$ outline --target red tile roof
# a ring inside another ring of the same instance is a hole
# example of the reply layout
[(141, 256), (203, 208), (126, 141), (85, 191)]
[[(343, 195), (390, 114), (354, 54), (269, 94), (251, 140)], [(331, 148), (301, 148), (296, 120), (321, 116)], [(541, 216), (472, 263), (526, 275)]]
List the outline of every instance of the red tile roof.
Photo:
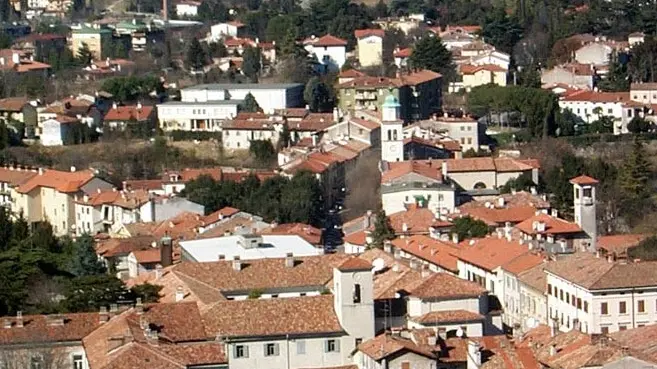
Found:
[(29, 100), (24, 97), (12, 97), (8, 98), (0, 99), (0, 111), (20, 112), (25, 105), (29, 104)]
[(599, 183), (599, 181), (591, 177), (585, 175), (581, 175), (572, 179), (571, 178), (570, 183), (574, 184), (583, 185), (594, 185)]
[(381, 360), (392, 355), (396, 356), (401, 353), (410, 352), (418, 354), (431, 359), (434, 359), (436, 355), (429, 349), (418, 345), (409, 339), (398, 336), (394, 336), (387, 333), (383, 333), (375, 337), (360, 344), (357, 348), (360, 352), (377, 361)]
[(153, 191), (162, 190), (163, 181), (158, 179), (153, 180), (127, 180), (123, 181), (123, 186), (124, 190), (137, 190), (141, 189), (142, 190)]
[(144, 106), (138, 107), (136, 104), (131, 106), (119, 106), (116, 108), (112, 108), (106, 113), (104, 117), (105, 121), (119, 121), (126, 122), (132, 120), (140, 121), (144, 121), (148, 120), (153, 112), (153, 106)]
[(339, 75), (337, 76), (340, 78), (353, 78), (362, 77), (366, 75), (366, 74), (362, 72), (355, 69), (349, 69), (345, 71), (341, 71)]
[(381, 176), (381, 183), (388, 183), (403, 176), (413, 173), (442, 183), (443, 178), (440, 165), (436, 165), (431, 161), (426, 161), (410, 160), (412, 161), (391, 162), (387, 163), (387, 170), (384, 171)]
[(6, 166), (4, 167), (0, 167), (0, 182), (8, 183), (11, 186), (18, 186), (24, 183), (36, 175), (39, 175), (36, 169), (19, 168), (11, 166), (12, 167)]
[(284, 224), (279, 224), (274, 227), (264, 230), (261, 234), (288, 235), (297, 235), (313, 245), (319, 245), (321, 242), (321, 235), (322, 231), (319, 229), (310, 225), (301, 223), (286, 223)]
[[(531, 217), (516, 225), (515, 227), (522, 232), (529, 235), (544, 234), (549, 234), (554, 235), (580, 233), (583, 230), (576, 224), (559, 218), (553, 217), (544, 213), (540, 213)], [(545, 223), (544, 231), (539, 231), (536, 226), (541, 223)]]
[(459, 249), (456, 245), (438, 240), (422, 235), (417, 235), (403, 238), (397, 238), (391, 242), (397, 248), (416, 257), (436, 265), (441, 268), (454, 273), (458, 273), (458, 268), (457, 264)]
[(631, 101), (630, 96), (630, 92), (601, 92), (585, 90), (581, 90), (581, 91), (570, 94), (562, 98), (562, 101), (583, 101), (603, 103), (625, 103)]
[(476, 65), (464, 64), (459, 67), (461, 74), (474, 74), (481, 71), (496, 72), (507, 72), (507, 70), (497, 65), (493, 64)]
[(485, 222), (488, 226), (501, 226), (508, 222), (515, 224), (523, 221), (534, 216), (537, 210), (534, 206), (517, 206), (516, 207), (492, 208), (481, 207), (459, 208), (459, 216), (466, 215), (478, 220)]
[(71, 172), (67, 172), (50, 169), (45, 169), (41, 175), (41, 173), (32, 177), (17, 188), (18, 193), (27, 193), (39, 187), (44, 187), (53, 188), (60, 192), (67, 193), (71, 193), (80, 191), (81, 187), (95, 177), (91, 170), (87, 170)]
[(657, 286), (657, 275), (653, 271), (657, 266), (657, 262), (646, 262), (630, 263), (610, 262), (604, 257), (599, 258), (594, 255), (587, 253), (579, 253), (570, 257), (551, 263), (546, 266), (546, 270), (551, 273), (590, 290), (639, 287)]
[(343, 238), (343, 242), (351, 244), (354, 245), (363, 246), (367, 243), (366, 239), (368, 234), (364, 231), (360, 231), (348, 235)]
[(377, 129), (381, 127), (381, 124), (377, 122), (371, 120), (363, 119), (355, 117), (350, 117), (348, 121), (369, 130), (373, 130)]
[(118, 206), (127, 209), (134, 209), (138, 208), (146, 203), (150, 200), (150, 196), (148, 192), (144, 190), (124, 191), (118, 191), (115, 189), (105, 190), (98, 191), (89, 195), (86, 202), (83, 198), (79, 198), (75, 203), (83, 205), (99, 206), (104, 204)]
[(480, 314), (465, 310), (445, 310), (441, 311), (433, 311), (418, 317), (410, 317), (412, 321), (425, 325), (434, 325), (480, 321), (484, 321), (484, 316)]
[[(47, 70), (52, 67), (48, 64), (43, 63), (26, 58), (23, 52), (19, 50), (6, 49), (2, 49), (0, 52), (0, 58), (4, 58), (4, 64), (0, 64), (0, 69), (5, 70), (13, 70), (18, 73), (22, 73), (41, 70), (43, 71)], [(19, 62), (17, 63), (14, 62), (14, 55), (19, 55)]]
[(157, 239), (155, 237), (146, 235), (147, 236), (140, 236), (125, 238), (112, 238), (97, 241), (95, 248), (97, 254), (107, 258), (122, 255), (127, 255), (134, 251), (152, 248)]
[(216, 302), (204, 315), (207, 331), (213, 336), (230, 338), (235, 337), (260, 337), (305, 334), (319, 334), (342, 333), (343, 329), (340, 324), (334, 310), (334, 297), (330, 295), (319, 295), (321, 296), (263, 299), (253, 299)]
[(409, 291), (411, 296), (423, 299), (452, 299), (475, 298), (487, 293), (486, 289), (477, 284), (446, 273), (435, 273), (416, 287)]
[(152, 264), (161, 262), (161, 252), (159, 248), (147, 248), (149, 249), (139, 250), (133, 251), (132, 253), (139, 264)]
[[(50, 316), (44, 315), (25, 315), (22, 317), (23, 327), (19, 327), (15, 316), (1, 318), (6, 322), (11, 322), (11, 328), (3, 328), (0, 332), (0, 344), (6, 345), (26, 343), (32, 343), (47, 342), (51, 343), (58, 342), (65, 342), (80, 341), (95, 329), (100, 326), (100, 318), (98, 313), (73, 313)], [(63, 321), (63, 324), (55, 324), (56, 320)]]
[(343, 262), (337, 266), (337, 269), (341, 271), (354, 271), (371, 270), (373, 266), (370, 262), (357, 257), (351, 257)]
[(457, 258), (472, 265), (478, 266), (488, 271), (492, 271), (521, 255), (529, 252), (527, 246), (521, 245), (517, 242), (508, 241), (506, 238), (489, 237), (478, 239), (466, 240), (460, 243), (460, 251)]
[(598, 237), (597, 242), (597, 247), (610, 253), (614, 253), (618, 255), (625, 253), (629, 248), (635, 247), (648, 236), (644, 234), (621, 234), (619, 235), (610, 235)]
[(542, 255), (531, 253), (526, 253), (521, 255), (502, 265), (503, 269), (513, 274), (518, 275), (527, 271), (535, 267), (544, 263), (544, 258)]
[(405, 49), (396, 50), (394, 53), (394, 57), (399, 58), (407, 58), (411, 56), (413, 50), (411, 49), (413, 48), (403, 48)]
[(382, 38), (385, 36), (385, 31), (382, 29), (362, 29), (360, 30), (355, 30), (354, 33), (356, 38), (359, 39), (371, 36), (376, 36)]
[(322, 47), (343, 46), (347, 46), (347, 41), (343, 39), (334, 36), (329, 34), (316, 38), (318, 37), (311, 37), (304, 40), (303, 43), (306, 45), (310, 45)]
[(408, 235), (417, 234), (428, 234), (431, 227), (436, 228), (450, 228), (453, 224), (447, 221), (441, 220), (429, 209), (410, 205), (407, 210), (388, 215), (392, 227), (396, 234), (404, 234)]

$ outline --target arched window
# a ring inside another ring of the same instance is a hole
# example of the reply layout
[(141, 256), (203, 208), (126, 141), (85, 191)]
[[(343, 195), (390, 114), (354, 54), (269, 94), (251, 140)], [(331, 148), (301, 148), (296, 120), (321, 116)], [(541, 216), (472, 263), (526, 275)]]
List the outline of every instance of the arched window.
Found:
[(478, 182), (474, 185), (474, 189), (485, 189), (486, 187), (486, 185), (482, 182)]
[(398, 139), (397, 132), (397, 130), (394, 130), (393, 133), (393, 139), (396, 140)]
[(388, 141), (391, 141), (392, 139), (392, 134), (391, 130), (389, 130), (387, 131)]

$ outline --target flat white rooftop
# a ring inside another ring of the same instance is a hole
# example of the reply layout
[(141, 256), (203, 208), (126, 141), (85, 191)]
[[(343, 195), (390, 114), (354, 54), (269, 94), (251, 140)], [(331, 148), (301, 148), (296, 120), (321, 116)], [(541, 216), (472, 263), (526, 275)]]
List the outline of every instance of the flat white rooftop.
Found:
[(219, 255), (223, 255), (226, 260), (233, 260), (236, 255), (242, 260), (248, 260), (270, 258), (283, 258), (290, 252), (295, 256), (310, 256), (323, 254), (323, 250), (312, 245), (297, 235), (274, 235), (248, 236), (233, 235), (221, 237), (186, 241), (180, 242), (182, 253), (182, 259), (186, 261), (199, 262), (210, 262), (219, 260)]

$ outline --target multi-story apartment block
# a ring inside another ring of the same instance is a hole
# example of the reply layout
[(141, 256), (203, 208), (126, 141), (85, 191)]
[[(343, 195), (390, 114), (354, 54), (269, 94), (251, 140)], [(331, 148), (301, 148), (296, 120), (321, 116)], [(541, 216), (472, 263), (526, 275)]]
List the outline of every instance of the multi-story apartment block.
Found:
[(64, 235), (74, 233), (76, 229), (75, 198), (95, 193), (99, 190), (107, 190), (113, 188), (112, 184), (96, 176), (92, 170), (77, 171), (73, 166), (70, 172), (61, 171), (50, 169), (39, 169), (37, 174), (17, 187), (12, 189), (12, 198), (15, 198), (15, 212), (22, 212), (26, 220), (31, 223), (45, 221), (50, 222), (56, 235)]
[(77, 55), (82, 47), (86, 45), (93, 55), (95, 59), (99, 59), (103, 60), (107, 57), (109, 50), (106, 50), (113, 36), (112, 30), (108, 28), (104, 28), (99, 25), (87, 26), (89, 25), (81, 25), (72, 29), (69, 45), (73, 55)]
[(355, 78), (347, 82), (338, 85), (339, 106), (342, 111), (357, 110), (381, 111), (387, 97), (391, 94), (396, 98), (400, 105), (399, 110), (400, 118), (405, 121), (411, 121), (429, 118), (432, 114), (441, 108), (441, 88), (442, 78), (440, 74), (427, 70), (423, 70), (404, 74), (400, 73), (394, 78), (364, 76)]
[(357, 40), (357, 47), (359, 64), (363, 67), (368, 67), (382, 65), (383, 61), (383, 40), (385, 36), (385, 31), (382, 29), (365, 29), (361, 30), (355, 30), (355, 36)]
[(657, 262), (626, 262), (614, 260), (613, 256), (604, 257), (588, 252), (583, 252), (549, 264), (545, 270), (547, 274), (547, 301), (550, 319), (561, 331), (580, 330), (585, 333), (606, 333), (635, 328), (654, 323), (657, 318), (657, 281), (654, 277)]
[(7, 166), (0, 168), (0, 206), (3, 206), (10, 210), (15, 210), (14, 204), (15, 200), (12, 196), (12, 189), (19, 186), (33, 177), (38, 174), (37, 169), (25, 168), (19, 166), (15, 166)]

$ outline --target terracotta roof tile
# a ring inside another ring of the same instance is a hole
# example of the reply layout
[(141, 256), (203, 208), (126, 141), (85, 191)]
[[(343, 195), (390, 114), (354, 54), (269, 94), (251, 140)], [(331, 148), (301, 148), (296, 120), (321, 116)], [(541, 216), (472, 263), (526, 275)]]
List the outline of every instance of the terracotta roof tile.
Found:
[(304, 45), (310, 45), (323, 47), (340, 46), (347, 46), (347, 41), (343, 39), (334, 36), (330, 34), (328, 34), (318, 38), (314, 37), (308, 38), (303, 41)]
[(392, 227), (396, 234), (404, 234), (408, 235), (419, 234), (429, 234), (430, 228), (432, 227), (437, 229), (450, 227), (454, 224), (450, 222), (438, 219), (435, 214), (427, 208), (418, 207), (414, 205), (410, 205), (407, 210), (388, 215)]
[(347, 259), (338, 265), (337, 269), (341, 271), (352, 271), (369, 270), (373, 267), (371, 263), (365, 260), (358, 257), (352, 257)]
[(313, 245), (319, 245), (321, 242), (321, 230), (317, 228), (307, 224), (299, 223), (286, 223), (284, 224), (279, 224), (272, 228), (267, 229), (261, 232), (261, 234), (293, 235), (297, 235)]
[(534, 216), (537, 210), (535, 207), (529, 206), (518, 206), (514, 207), (495, 208), (477, 207), (469, 207), (459, 208), (459, 212), (457, 215), (461, 216), (466, 215), (478, 220), (485, 222), (488, 226), (503, 226), (507, 222), (515, 224), (523, 221)]
[[(50, 69), (51, 65), (28, 59), (22, 51), (18, 50), (6, 49), (2, 49), (0, 52), (0, 57), (4, 58), (4, 64), (0, 66), (0, 69), (5, 70), (13, 70), (19, 73), (23, 73), (31, 71), (42, 70), (44, 71)], [(15, 53), (19, 55), (19, 62), (17, 63), (14, 62), (14, 57)]]
[(337, 76), (340, 78), (353, 78), (362, 77), (366, 75), (366, 74), (362, 72), (355, 69), (349, 69), (345, 71), (341, 71), (339, 75)]
[(585, 90), (583, 90), (563, 97), (562, 101), (585, 101), (589, 102), (612, 103), (616, 102), (623, 103), (631, 101), (629, 92), (600, 92)]
[(386, 333), (385, 333), (377, 336), (360, 344), (357, 349), (364, 354), (377, 361), (381, 360), (392, 355), (396, 355), (403, 352), (411, 352), (433, 359), (437, 356), (433, 352), (416, 344), (410, 339), (391, 335)]
[(466, 240), (460, 243), (460, 251), (458, 254), (458, 259), (485, 269), (491, 271), (507, 263), (521, 255), (529, 252), (527, 246), (520, 245), (516, 242), (509, 241), (505, 238), (489, 237), (478, 239)]
[[(576, 224), (559, 218), (553, 217), (544, 213), (540, 213), (529, 218), (516, 225), (517, 229), (526, 234), (534, 235), (537, 234), (549, 234), (553, 235), (579, 233), (583, 230)], [(542, 222), (545, 226), (544, 231), (538, 230), (536, 226)]]
[(351, 117), (350, 116), (349, 121), (364, 128), (369, 130), (373, 130), (377, 129), (381, 127), (381, 124), (377, 122), (371, 120), (363, 119), (355, 117)]
[(154, 242), (158, 242), (156, 238), (152, 236), (136, 236), (138, 237), (122, 238), (111, 238), (104, 240), (97, 241), (95, 249), (97, 254), (104, 257), (113, 257), (121, 255), (127, 255), (134, 251), (151, 248)]
[(452, 323), (470, 322), (477, 321), (484, 321), (484, 316), (480, 314), (465, 310), (444, 310), (442, 311), (433, 311), (418, 317), (411, 317), (412, 320), (418, 323), (428, 325), (436, 325)]
[(391, 242), (394, 246), (421, 259), (436, 265), (446, 270), (454, 273), (458, 272), (457, 261), (457, 256), (459, 249), (454, 245), (450, 243), (444, 242), (422, 235), (416, 235), (403, 238), (397, 238)]
[(11, 167), (0, 167), (0, 182), (8, 183), (11, 186), (19, 186), (38, 174), (36, 170), (27, 169)]
[(123, 186), (124, 190), (137, 190), (141, 189), (142, 190), (153, 191), (162, 190), (163, 181), (158, 179), (153, 180), (127, 180), (123, 182)]
[(535, 266), (523, 272), (518, 275), (518, 279), (527, 286), (541, 293), (545, 292), (547, 288), (547, 277), (544, 271), (545, 265), (550, 262), (546, 262)]
[(237, 291), (266, 290), (272, 288), (284, 287), (288, 288), (306, 286), (324, 286), (333, 278), (333, 269), (349, 256), (342, 254), (331, 254), (308, 257), (301, 257), (295, 258), (296, 261), (294, 267), (286, 267), (285, 258), (258, 259), (241, 262), (242, 268), (238, 271), (233, 268), (232, 261), (223, 261), (200, 263), (190, 263), (184, 262), (175, 266), (173, 272), (193, 279), (217, 290), (226, 292)]
[(405, 49), (396, 50), (394, 53), (394, 57), (399, 58), (407, 58), (411, 56), (413, 50), (411, 49), (413, 48), (403, 48)]
[(359, 39), (371, 36), (376, 36), (382, 38), (385, 36), (385, 31), (382, 29), (362, 29), (360, 30), (355, 30), (354, 33), (356, 38)]
[(148, 264), (159, 263), (161, 260), (161, 253), (159, 248), (147, 248), (149, 249), (137, 250), (133, 251), (132, 253), (139, 264)]
[(364, 231), (360, 231), (345, 236), (343, 239), (344, 242), (347, 243), (355, 245), (363, 246), (367, 243), (366, 241), (367, 233)]
[(617, 254), (618, 255), (625, 253), (629, 248), (635, 247), (648, 236), (644, 234), (621, 234), (619, 235), (609, 235), (598, 237), (597, 242), (597, 247), (608, 252)]
[(469, 64), (459, 65), (460, 73), (463, 74), (474, 74), (481, 71), (496, 72), (507, 72), (507, 70), (499, 66), (494, 64), (472, 65)]
[(570, 183), (574, 184), (583, 185), (594, 185), (599, 183), (599, 181), (591, 177), (585, 175), (581, 175), (572, 179), (571, 178)]
[(388, 162), (388, 169), (382, 173), (381, 179), (381, 183), (385, 183), (393, 181), (398, 178), (413, 173), (432, 179), (439, 182), (442, 182), (443, 178), (440, 165), (435, 164), (431, 161), (427, 161), (411, 160), (412, 161)]
[(81, 187), (95, 177), (91, 170), (87, 170), (71, 172), (67, 172), (50, 169), (45, 169), (41, 175), (41, 173), (32, 177), (17, 188), (18, 193), (27, 193), (38, 187), (46, 187), (53, 188), (60, 192), (69, 193), (80, 191)]
[(239, 300), (218, 302), (205, 313), (204, 319), (208, 332), (214, 335), (224, 337), (243, 337), (309, 334), (328, 334), (332, 333), (341, 334), (343, 330), (334, 311), (334, 297), (330, 295), (284, 298)]
[[(22, 317), (23, 327), (17, 326), (17, 317), (4, 317), (2, 320), (11, 322), (11, 328), (5, 328), (0, 331), (0, 343), (4, 345), (13, 344), (47, 342), (63, 342), (80, 341), (95, 329), (101, 325), (100, 321), (100, 317), (98, 313), (72, 313), (51, 316), (43, 315), (25, 315)], [(54, 324), (56, 318), (63, 319), (63, 324)]]
[(4, 111), (17, 112), (21, 111), (25, 105), (29, 104), (29, 100), (24, 97), (12, 97), (8, 98), (0, 99), (0, 111)]
[(544, 256), (532, 253), (526, 253), (521, 255), (502, 265), (502, 267), (504, 270), (513, 274), (518, 275), (535, 267), (544, 263)]
[(154, 106), (142, 106), (133, 105), (129, 106), (119, 106), (115, 108), (111, 108), (105, 115), (104, 120), (107, 121), (124, 121), (126, 122), (132, 120), (141, 121), (145, 121), (149, 119), (154, 110)]
[(374, 271), (374, 281), (373, 294), (375, 300), (390, 299), (394, 299), (397, 293), (401, 291), (410, 291), (430, 277), (424, 275), (418, 270), (410, 268), (406, 261), (396, 259), (391, 255), (380, 249), (373, 248), (364, 252), (358, 257), (372, 263), (376, 260), (382, 260), (384, 264), (384, 268), (380, 270)]
[(486, 289), (473, 282), (461, 279), (455, 276), (445, 273), (435, 273), (418, 286), (408, 292), (413, 296), (423, 299), (458, 299), (472, 297), (478, 297), (486, 293)]
[(102, 205), (112, 205), (121, 207), (127, 209), (135, 209), (140, 207), (150, 200), (150, 196), (148, 192), (144, 190), (124, 191), (118, 191), (114, 189), (91, 193), (86, 200), (78, 198), (77, 203), (83, 205), (99, 206)]

